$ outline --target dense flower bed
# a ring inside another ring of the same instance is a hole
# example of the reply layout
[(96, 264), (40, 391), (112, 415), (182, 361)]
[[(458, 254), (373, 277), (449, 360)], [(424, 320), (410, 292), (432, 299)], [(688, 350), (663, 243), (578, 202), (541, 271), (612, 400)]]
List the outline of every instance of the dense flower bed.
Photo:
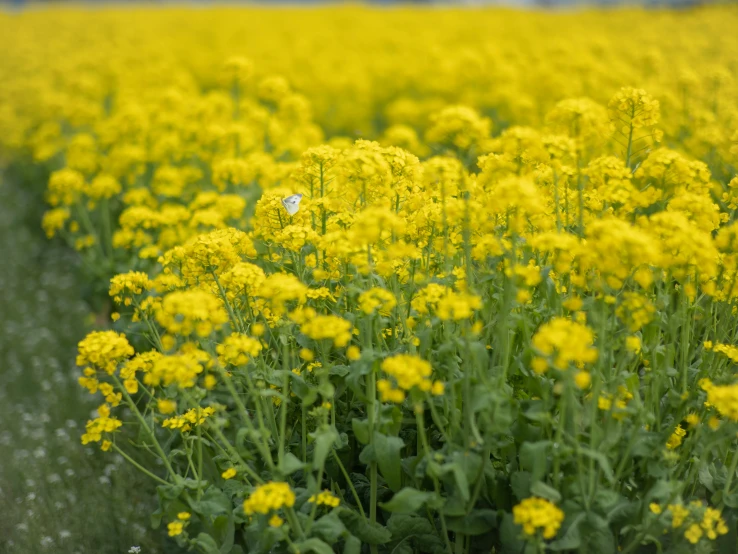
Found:
[(48, 10), (0, 17), (0, 45), (9, 53), (0, 63), (0, 151), (6, 163), (40, 165), (50, 170), (43, 229), (76, 247), (99, 291), (114, 303), (111, 327), (90, 333), (79, 345), (80, 384), (102, 401), (81, 440), (118, 453), (158, 484), (160, 507), (153, 519), (181, 543), (204, 552), (388, 552), (736, 552), (738, 395), (736, 380), (738, 201), (738, 50), (736, 9), (538, 13), (496, 10), (386, 9), (351, 8)]

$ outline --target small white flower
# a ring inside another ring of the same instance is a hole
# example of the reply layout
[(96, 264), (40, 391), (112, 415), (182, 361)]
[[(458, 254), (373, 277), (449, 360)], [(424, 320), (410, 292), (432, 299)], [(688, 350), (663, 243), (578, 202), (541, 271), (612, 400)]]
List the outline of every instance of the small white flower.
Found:
[(129, 549), (128, 554), (140, 554), (141, 550), (141, 547), (139, 546), (133, 546)]

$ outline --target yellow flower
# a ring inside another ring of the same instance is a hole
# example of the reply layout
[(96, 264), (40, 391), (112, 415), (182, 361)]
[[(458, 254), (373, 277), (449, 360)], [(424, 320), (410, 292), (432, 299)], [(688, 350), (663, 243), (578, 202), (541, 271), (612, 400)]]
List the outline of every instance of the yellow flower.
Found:
[(173, 413), (176, 409), (177, 405), (175, 401), (167, 399), (159, 399), (157, 402), (157, 408), (159, 412), (165, 415)]
[(186, 521), (190, 519), (191, 518), (191, 514), (188, 512), (180, 512), (176, 515), (179, 520)]
[(284, 520), (276, 514), (274, 514), (269, 520), (268, 522), (269, 526), (273, 527), (275, 528), (280, 527), (284, 524)]
[(83, 366), (90, 365), (111, 375), (115, 372), (118, 364), (135, 354), (125, 335), (111, 331), (95, 331), (88, 334), (78, 345), (77, 366)]
[(640, 353), (641, 349), (641, 341), (640, 337), (636, 336), (630, 336), (626, 338), (626, 349), (630, 352), (636, 354)]
[(337, 507), (340, 503), (340, 499), (329, 491), (326, 490), (316, 495), (312, 495), (307, 501), (311, 503), (315, 503), (318, 505), (325, 505), (331, 507)]
[(243, 507), (246, 515), (251, 515), (256, 513), (265, 514), (283, 507), (291, 508), (295, 502), (295, 495), (287, 483), (271, 481), (263, 485), (257, 487), (244, 502)]
[(703, 531), (698, 524), (694, 523), (688, 527), (684, 534), (685, 537), (690, 543), (695, 544), (698, 542), (703, 535)]
[(376, 287), (360, 294), (358, 300), (360, 309), (366, 314), (371, 314), (376, 311), (383, 315), (387, 316), (396, 305), (397, 301), (395, 297), (391, 292), (381, 288)]
[(352, 334), (352, 326), (350, 322), (337, 316), (329, 315), (318, 315), (300, 326), (300, 332), (312, 339), (317, 340), (332, 340), (334, 346), (339, 347), (343, 347), (351, 340)]
[(221, 477), (226, 480), (231, 479), (236, 476), (237, 472), (234, 468), (230, 468), (221, 473)]
[(408, 391), (414, 387), (418, 387), (422, 390), (430, 390), (432, 385), (429, 379), (431, 372), (431, 367), (430, 363), (416, 356), (404, 354), (400, 354), (386, 358), (382, 363), (381, 367), (384, 372), (394, 377), (401, 389)]
[(583, 390), (589, 388), (591, 384), (591, 376), (589, 372), (585, 371), (580, 371), (576, 373), (574, 379), (575, 383), (578, 388)]
[(672, 433), (667, 441), (666, 445), (668, 449), (674, 449), (681, 445), (684, 437), (686, 436), (686, 431), (680, 426), (682, 425), (677, 425), (673, 433)]
[(220, 364), (224, 366), (230, 365), (237, 366), (241, 366), (247, 364), (250, 359), (258, 356), (262, 349), (261, 341), (240, 333), (233, 333), (224, 339), (223, 343), (216, 346), (216, 350)]
[(181, 535), (184, 529), (184, 524), (180, 520), (175, 522), (170, 522), (168, 525), (168, 535), (171, 537)]
[(359, 360), (361, 356), (361, 352), (358, 346), (352, 345), (347, 348), (346, 352), (346, 356), (348, 360), (353, 361)]
[(689, 514), (689, 510), (680, 504), (671, 504), (667, 506), (667, 510), (672, 513), (672, 527), (677, 528), (681, 526)]
[(662, 513), (662, 508), (659, 504), (655, 503), (651, 503), (650, 505), (649, 503), (649, 508), (652, 513), (657, 514), (657, 515)]
[(552, 356), (554, 366), (558, 369), (565, 369), (571, 364), (585, 364), (594, 362), (597, 358), (598, 353), (594, 345), (594, 335), (591, 329), (585, 325), (563, 318), (555, 318), (541, 326), (533, 337), (532, 341), (535, 348), (546, 356)]
[(189, 335), (194, 333), (203, 338), (208, 336), (215, 330), (219, 328), (228, 321), (228, 316), (221, 300), (212, 294), (202, 290), (173, 291), (164, 297), (156, 313), (156, 321), (171, 334)]
[(533, 536), (540, 531), (544, 539), (552, 539), (557, 533), (564, 519), (564, 512), (549, 501), (541, 498), (533, 497), (524, 500), (513, 508), (514, 523), (522, 526), (523, 530), (526, 535)]

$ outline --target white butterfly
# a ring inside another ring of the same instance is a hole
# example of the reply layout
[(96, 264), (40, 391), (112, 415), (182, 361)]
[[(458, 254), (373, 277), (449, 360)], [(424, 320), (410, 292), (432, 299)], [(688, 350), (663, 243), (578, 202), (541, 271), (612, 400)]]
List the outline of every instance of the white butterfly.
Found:
[(299, 209), (299, 205), (301, 200), (303, 196), (302, 194), (295, 194), (281, 200), (282, 204), (290, 216), (294, 215)]

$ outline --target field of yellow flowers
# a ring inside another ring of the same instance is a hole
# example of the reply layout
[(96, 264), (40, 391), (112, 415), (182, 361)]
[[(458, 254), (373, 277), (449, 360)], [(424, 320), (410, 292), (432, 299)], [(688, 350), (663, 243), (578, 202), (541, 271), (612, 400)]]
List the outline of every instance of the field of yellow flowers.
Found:
[(121, 457), (157, 486), (158, 507), (151, 521), (185, 548), (206, 554), (289, 553), (403, 554), (542, 553), (735, 553), (738, 548), (738, 175), (738, 9), (527, 12), (498, 9), (351, 8), (49, 8), (0, 16), (0, 161), (6, 176), (44, 175), (30, 183), (49, 206), (38, 225), (78, 250), (101, 322), (78, 346), (79, 384), (100, 401), (80, 441)]

